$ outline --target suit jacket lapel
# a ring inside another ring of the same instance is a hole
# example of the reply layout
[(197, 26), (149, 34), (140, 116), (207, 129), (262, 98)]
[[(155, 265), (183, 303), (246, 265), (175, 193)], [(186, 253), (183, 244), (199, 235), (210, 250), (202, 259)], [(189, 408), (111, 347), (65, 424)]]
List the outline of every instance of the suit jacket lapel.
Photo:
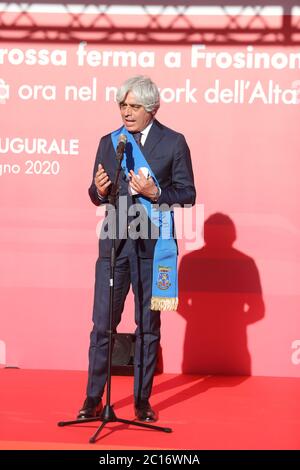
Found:
[(156, 120), (154, 120), (153, 124), (150, 130), (145, 143), (143, 150), (145, 157), (149, 156), (150, 157), (156, 146), (163, 137), (164, 135), (164, 129), (162, 125)]

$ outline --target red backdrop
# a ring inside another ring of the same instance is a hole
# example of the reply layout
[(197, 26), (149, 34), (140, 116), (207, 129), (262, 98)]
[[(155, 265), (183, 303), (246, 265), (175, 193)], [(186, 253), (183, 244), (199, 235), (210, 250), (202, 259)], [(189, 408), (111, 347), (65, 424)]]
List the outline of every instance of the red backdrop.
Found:
[[(211, 63), (196, 57), (196, 49), (181, 44), (136, 46), (85, 44), (84, 66), (78, 63), (78, 44), (20, 43), (1, 44), (0, 68), (0, 110), (1, 118), (0, 173), (1, 221), (0, 310), (0, 363), (25, 368), (86, 369), (93, 294), (94, 266), (97, 255), (96, 227), (100, 219), (87, 194), (99, 137), (120, 126), (118, 109), (106, 87), (117, 87), (124, 79), (136, 74), (149, 74), (162, 90), (162, 104), (157, 116), (160, 121), (184, 134), (191, 148), (197, 193), (197, 208), (193, 209), (193, 231), (189, 246), (186, 240), (180, 240), (180, 303), (178, 312), (162, 314), (162, 347), (165, 372), (226, 373), (283, 376), (300, 376), (299, 289), (300, 266), (299, 169), (299, 56), (297, 47), (263, 46), (206, 46), (197, 52), (216, 54)], [(120, 332), (134, 331), (132, 295), (127, 300)], [(251, 55), (264, 51), (266, 63), (251, 66)], [(39, 153), (30, 151), (35, 139), (45, 139)], [(80, 98), (74, 100), (73, 90), (67, 99), (66, 86), (75, 86)], [(118, 51), (132, 51), (130, 58), (118, 55)], [(206, 223), (205, 247), (202, 237), (204, 219)], [(286, 93), (280, 92), (276, 103), (276, 85)], [(58, 14), (52, 18), (59, 23), (62, 17)], [(56, 49), (51, 62), (44, 64)], [(26, 138), (30, 147), (22, 149)], [(249, 62), (242, 64), (243, 53)], [(125, 14), (119, 20), (126, 22)]]

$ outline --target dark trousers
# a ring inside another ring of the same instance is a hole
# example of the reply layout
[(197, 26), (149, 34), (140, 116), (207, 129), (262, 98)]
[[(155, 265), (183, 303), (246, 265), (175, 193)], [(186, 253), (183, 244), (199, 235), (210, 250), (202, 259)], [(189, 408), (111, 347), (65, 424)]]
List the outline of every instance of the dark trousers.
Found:
[[(138, 258), (134, 249), (134, 242), (129, 238), (116, 261), (114, 293), (114, 307), (113, 330), (120, 322), (125, 300), (131, 284), (134, 296), (135, 306), (135, 320), (137, 327), (135, 333), (136, 337), (134, 363), (134, 401), (150, 398), (157, 357), (160, 335), (160, 312), (150, 310), (152, 283), (152, 259)], [(88, 383), (87, 388), (87, 396), (98, 398), (103, 395), (105, 385), (107, 377), (108, 339), (107, 331), (109, 327), (109, 292), (110, 258), (98, 258), (96, 265), (96, 273), (93, 318), (94, 325), (90, 338)]]

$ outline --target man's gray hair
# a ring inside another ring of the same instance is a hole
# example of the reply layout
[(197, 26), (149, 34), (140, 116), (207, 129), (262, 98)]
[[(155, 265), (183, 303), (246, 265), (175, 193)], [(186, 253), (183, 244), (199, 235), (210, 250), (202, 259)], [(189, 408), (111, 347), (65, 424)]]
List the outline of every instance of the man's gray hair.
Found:
[(117, 91), (116, 98), (117, 102), (119, 105), (124, 102), (128, 93), (131, 92), (133, 93), (137, 101), (137, 103), (143, 106), (147, 112), (156, 112), (160, 105), (160, 98), (158, 89), (156, 85), (150, 78), (146, 76), (139, 75), (131, 78), (125, 81), (120, 87)]

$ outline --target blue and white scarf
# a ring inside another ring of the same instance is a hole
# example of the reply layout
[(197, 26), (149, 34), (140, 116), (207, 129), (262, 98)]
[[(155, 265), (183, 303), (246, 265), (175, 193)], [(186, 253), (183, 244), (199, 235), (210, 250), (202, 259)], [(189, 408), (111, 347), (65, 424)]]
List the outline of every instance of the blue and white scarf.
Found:
[[(178, 305), (177, 253), (177, 247), (173, 235), (173, 223), (174, 214), (172, 210), (160, 211), (153, 205), (149, 199), (139, 194), (138, 199), (145, 209), (150, 220), (154, 224), (159, 228), (159, 237), (155, 245), (153, 263), (151, 310), (161, 311), (176, 310)], [(111, 137), (114, 148), (117, 149), (119, 136), (124, 133), (127, 137), (127, 142), (124, 155), (122, 162), (122, 168), (127, 176), (132, 169), (138, 175), (138, 170), (145, 166), (159, 189), (158, 182), (142, 152), (135, 140), (132, 134), (127, 131), (125, 126), (111, 133)], [(129, 159), (126, 151), (130, 143), (132, 147), (132, 152)]]

